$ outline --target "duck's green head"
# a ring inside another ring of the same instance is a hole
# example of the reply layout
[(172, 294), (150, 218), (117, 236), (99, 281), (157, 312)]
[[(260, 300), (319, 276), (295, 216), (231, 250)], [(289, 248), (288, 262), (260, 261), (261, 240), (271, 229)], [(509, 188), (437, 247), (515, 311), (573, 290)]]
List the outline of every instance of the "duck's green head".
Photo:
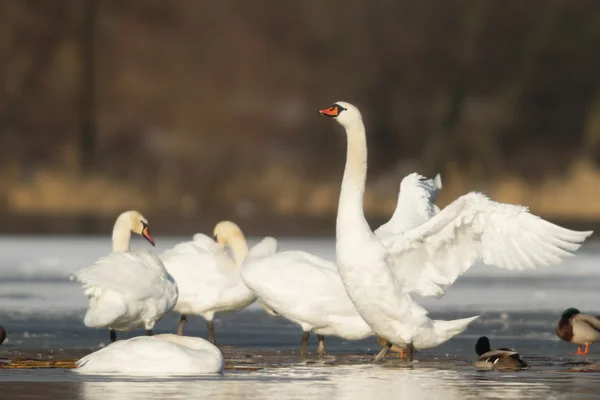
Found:
[(573, 316), (577, 314), (580, 314), (580, 312), (578, 309), (574, 308), (567, 308), (561, 315), (561, 319), (569, 319)]

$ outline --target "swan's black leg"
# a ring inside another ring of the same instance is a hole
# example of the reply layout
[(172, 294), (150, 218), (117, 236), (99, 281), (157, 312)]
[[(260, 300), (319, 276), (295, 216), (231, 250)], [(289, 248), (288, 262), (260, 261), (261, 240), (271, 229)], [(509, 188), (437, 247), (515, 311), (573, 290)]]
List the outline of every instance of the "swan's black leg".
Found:
[(318, 346), (317, 353), (319, 356), (323, 356), (327, 354), (325, 348), (325, 346), (324, 335), (318, 335)]
[(180, 323), (177, 332), (177, 334), (181, 336), (183, 335), (183, 330), (184, 326), (187, 321), (187, 317), (185, 315), (181, 315), (180, 319)]
[(153, 333), (152, 329), (147, 329), (146, 331), (146, 335), (148, 336), (152, 336), (153, 334)]
[(392, 343), (388, 341), (384, 347), (382, 349), (377, 355), (375, 358), (375, 361), (379, 361), (383, 359), (389, 350), (392, 346)]
[(207, 321), (207, 324), (209, 336), (209, 342), (215, 345), (215, 339), (214, 326), (213, 321)]
[(406, 347), (406, 353), (407, 361), (411, 362), (413, 361), (414, 347), (412, 343), (413, 342), (409, 343), (408, 343)]
[(116, 331), (112, 329), (109, 330), (110, 334), (110, 338), (111, 342), (115, 342), (117, 340), (116, 335)]
[(302, 337), (302, 343), (300, 351), (300, 355), (303, 357), (306, 357), (307, 355), (307, 349), (309, 336), (309, 332), (303, 332)]

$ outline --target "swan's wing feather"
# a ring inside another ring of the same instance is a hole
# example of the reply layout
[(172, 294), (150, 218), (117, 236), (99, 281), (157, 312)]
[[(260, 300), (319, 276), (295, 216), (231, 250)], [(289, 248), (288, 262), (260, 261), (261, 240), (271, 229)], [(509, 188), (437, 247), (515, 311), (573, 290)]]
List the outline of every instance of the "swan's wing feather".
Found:
[(109, 289), (126, 295), (132, 299), (137, 300), (149, 298), (157, 295), (159, 288), (164, 287), (164, 281), (171, 279), (159, 258), (144, 249), (138, 251), (129, 251), (113, 252), (106, 256), (98, 259), (93, 264), (74, 273), (71, 278), (81, 283), (88, 294), (94, 293), (98, 289)]
[(178, 285), (180, 300), (184, 301), (190, 299), (201, 298), (206, 302), (215, 302), (223, 292), (237, 284), (238, 279), (232, 279), (238, 271), (236, 266), (224, 247), (214, 246), (208, 249), (197, 245), (195, 241), (180, 243), (173, 248), (164, 252), (160, 257), (169, 273), (174, 277)]
[(248, 259), (242, 270), (242, 277), (247, 286), (266, 304), (285, 316), (292, 315), (299, 319), (308, 320), (322, 319), (326, 320), (330, 315), (343, 316), (353, 316), (357, 313), (345, 290), (335, 263), (302, 251), (284, 251), (259, 260)]
[(382, 240), (394, 262), (394, 273), (406, 290), (425, 295), (442, 296), (447, 287), (463, 274), (478, 260), (508, 270), (522, 270), (557, 264), (565, 257), (571, 255), (592, 232), (581, 232), (569, 230), (553, 224), (529, 213), (527, 208), (522, 206), (497, 203), (478, 193), (470, 193), (459, 198), (425, 223), (400, 235)]
[(197, 233), (193, 235), (192, 243), (197, 246), (211, 252), (216, 252), (225, 251), (225, 246), (216, 242), (213, 238), (201, 233)]
[(401, 181), (396, 210), (390, 220), (375, 231), (375, 235), (381, 239), (392, 237), (421, 224), (436, 214), (440, 210), (434, 204), (437, 199), (438, 194), (442, 187), (441, 178), (439, 174), (433, 179), (428, 179), (416, 173), (413, 173), (408, 175)]

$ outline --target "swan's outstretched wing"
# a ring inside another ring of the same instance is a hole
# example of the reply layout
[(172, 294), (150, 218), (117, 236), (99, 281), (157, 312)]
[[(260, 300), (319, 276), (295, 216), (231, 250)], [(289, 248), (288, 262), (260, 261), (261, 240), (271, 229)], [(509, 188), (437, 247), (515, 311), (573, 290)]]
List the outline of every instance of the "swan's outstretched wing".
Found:
[(416, 173), (413, 173), (406, 176), (401, 182), (400, 187), (396, 210), (390, 220), (375, 231), (376, 236), (381, 239), (396, 235), (421, 224), (426, 221), (439, 212), (439, 208), (435, 204), (438, 194), (442, 187), (441, 177), (439, 174), (433, 179), (428, 179)]
[(446, 289), (450, 285), (472, 265), (479, 260), (487, 264), (510, 270), (522, 270), (557, 264), (565, 257), (571, 255), (593, 231), (581, 232), (569, 230), (553, 224), (529, 213), (527, 208), (522, 206), (497, 203), (478, 193), (470, 193), (459, 198), (425, 223), (400, 235), (382, 240), (394, 262), (394, 273), (406, 291), (416, 292), (422, 295), (442, 296)]
[(102, 290), (108, 289), (121, 294), (132, 300), (141, 300), (161, 296), (167, 280), (172, 280), (158, 257), (146, 250), (113, 252), (97, 260), (93, 264), (74, 273), (70, 278), (81, 283), (88, 296), (99, 296)]

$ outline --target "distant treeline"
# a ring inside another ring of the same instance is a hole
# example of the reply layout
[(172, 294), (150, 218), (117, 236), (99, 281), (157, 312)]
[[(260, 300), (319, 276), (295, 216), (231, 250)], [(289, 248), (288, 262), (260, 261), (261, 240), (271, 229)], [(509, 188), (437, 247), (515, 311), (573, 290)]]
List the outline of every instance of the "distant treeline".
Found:
[[(600, 1), (510, 0), (424, 0), (193, 1), (127, 0), (5, 0), (0, 3), (0, 200), (9, 212), (44, 196), (43, 181), (53, 194), (64, 190), (65, 200), (79, 195), (80, 182), (101, 181), (99, 194), (133, 186), (143, 206), (247, 212), (250, 203), (294, 213), (294, 194), (319, 191), (322, 184), (339, 182), (344, 156), (341, 128), (316, 116), (316, 110), (338, 99), (355, 103), (363, 112), (369, 135), (370, 178), (414, 169), (426, 174), (458, 174), (474, 181), (497, 180), (513, 175), (533, 183), (565, 174), (575, 160), (585, 159), (595, 166), (600, 159)], [(114, 202), (99, 211), (139, 204), (133, 201)], [(28, 197), (13, 188), (25, 185), (37, 187)], [(323, 202), (335, 204), (336, 191), (323, 193)], [(54, 179), (78, 183), (69, 185), (54, 184)], [(39, 212), (53, 212), (52, 206), (40, 206)], [(388, 193), (394, 199), (397, 179)]]

